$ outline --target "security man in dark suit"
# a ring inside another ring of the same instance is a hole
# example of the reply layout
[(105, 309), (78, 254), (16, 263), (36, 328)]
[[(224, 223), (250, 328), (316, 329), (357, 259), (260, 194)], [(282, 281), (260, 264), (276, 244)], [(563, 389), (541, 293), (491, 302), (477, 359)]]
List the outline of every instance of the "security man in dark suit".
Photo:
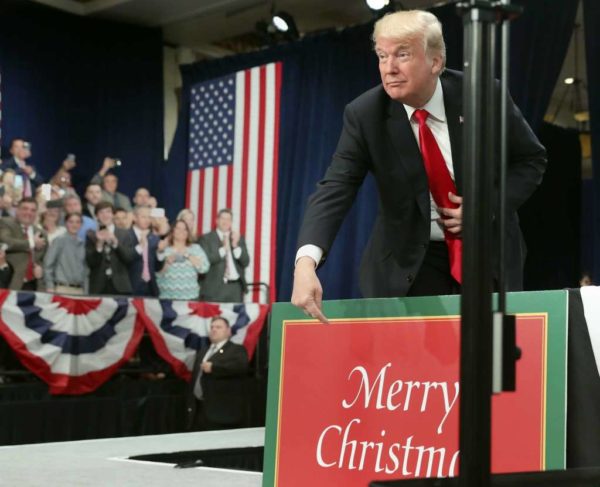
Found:
[[(384, 297), (453, 294), (460, 292), (461, 233), (462, 229), (461, 164), (462, 160), (462, 73), (445, 69), (445, 46), (440, 22), (432, 13), (417, 10), (398, 12), (385, 16), (375, 24), (373, 36), (382, 84), (368, 91), (347, 105), (344, 115), (344, 126), (330, 166), (308, 203), (299, 237), (292, 302), (311, 316), (327, 322), (321, 310), (322, 290), (315, 268), (323, 263), (339, 228), (368, 172), (374, 174), (379, 196), (379, 211), (361, 265), (360, 285), (364, 297)], [(518, 223), (517, 210), (540, 184), (546, 165), (546, 152), (511, 100), (508, 112), (509, 142), (507, 205), (507, 282), (509, 290), (521, 290), (525, 249)]]
[(212, 318), (209, 335), (210, 346), (202, 348), (196, 355), (187, 403), (187, 429), (203, 430), (208, 429), (226, 429), (244, 426), (246, 406), (245, 382), (248, 368), (248, 358), (246, 350), (243, 346), (231, 342), (231, 328), (228, 320), (221, 316)]

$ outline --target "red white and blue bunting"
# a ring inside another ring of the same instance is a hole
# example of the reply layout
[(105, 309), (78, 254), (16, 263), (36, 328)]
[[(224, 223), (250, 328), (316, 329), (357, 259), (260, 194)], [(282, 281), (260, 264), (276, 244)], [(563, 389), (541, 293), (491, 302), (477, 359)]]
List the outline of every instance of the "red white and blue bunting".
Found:
[(155, 349), (160, 356), (171, 365), (175, 373), (186, 380), (190, 379), (196, 353), (208, 342), (208, 335), (211, 319), (216, 316), (223, 316), (229, 321), (232, 332), (232, 342), (245, 346), (250, 359), (253, 354), (269, 308), (265, 305), (246, 303), (241, 304), (156, 300), (144, 300), (146, 325)]
[(50, 394), (82, 394), (93, 391), (105, 382), (124, 364), (132, 358), (145, 331), (149, 333), (158, 354), (171, 365), (175, 373), (186, 380), (190, 380), (195, 354), (207, 341), (211, 317), (221, 315), (227, 318), (232, 326), (233, 341), (244, 345), (252, 356), (265, 320), (268, 306), (255, 304), (224, 304), (117, 297), (82, 298), (41, 293), (0, 290), (0, 333), (24, 365), (49, 385)]

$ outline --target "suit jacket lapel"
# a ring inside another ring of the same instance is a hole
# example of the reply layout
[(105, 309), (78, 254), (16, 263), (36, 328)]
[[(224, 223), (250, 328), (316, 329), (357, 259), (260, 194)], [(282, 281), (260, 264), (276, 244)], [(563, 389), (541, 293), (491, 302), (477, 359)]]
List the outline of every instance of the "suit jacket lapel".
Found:
[(395, 159), (399, 161), (412, 184), (412, 186), (415, 190), (415, 196), (419, 207), (424, 216), (428, 221), (430, 218), (430, 203), (428, 181), (420, 151), (405, 110), (402, 104), (398, 102), (390, 100), (388, 115), (389, 116), (386, 122), (386, 128), (391, 141), (398, 155)]
[(446, 116), (448, 127), (452, 153), (452, 158), (455, 181), (458, 193), (462, 194), (462, 111), (462, 87), (461, 80), (456, 81), (443, 76), (441, 78)]

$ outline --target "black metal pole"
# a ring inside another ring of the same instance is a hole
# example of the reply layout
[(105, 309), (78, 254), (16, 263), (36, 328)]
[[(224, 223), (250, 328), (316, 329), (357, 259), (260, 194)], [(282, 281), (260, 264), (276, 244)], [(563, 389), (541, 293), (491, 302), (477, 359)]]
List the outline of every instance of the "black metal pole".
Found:
[(461, 387), (460, 410), (460, 463), (459, 486), (464, 487), (486, 487), (490, 486), (491, 453), (492, 333), (492, 248), (494, 155), (495, 140), (493, 112), (494, 83), (491, 51), (494, 47), (490, 26), (496, 21), (490, 2), (472, 0), (464, 9), (463, 19), (465, 35), (464, 56), (463, 110), (465, 122), (463, 129), (464, 180), (463, 191), (463, 254), (469, 258), (463, 260), (463, 277), (461, 311)]

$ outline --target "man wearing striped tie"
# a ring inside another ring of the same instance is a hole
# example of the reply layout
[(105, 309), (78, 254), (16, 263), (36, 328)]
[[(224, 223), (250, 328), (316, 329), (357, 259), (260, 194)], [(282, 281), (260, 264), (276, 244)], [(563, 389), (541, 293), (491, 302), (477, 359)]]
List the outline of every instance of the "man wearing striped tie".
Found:
[[(380, 207), (361, 265), (361, 289), (364, 297), (385, 297), (454, 294), (460, 292), (462, 249), (462, 173), (462, 73), (445, 69), (446, 55), (441, 23), (429, 12), (413, 10), (386, 15), (375, 24), (373, 38), (382, 84), (368, 91), (347, 105), (344, 116), (344, 126), (331, 164), (308, 203), (299, 238), (292, 302), (312, 317), (327, 321), (321, 310), (322, 288), (315, 271), (324, 261), (340, 226), (367, 174), (373, 173), (378, 188)], [(507, 283), (510, 291), (522, 288), (522, 272), (525, 253), (516, 210), (529, 198), (541, 181), (546, 165), (546, 152), (512, 100), (508, 109), (509, 142), (507, 208)]]
[(233, 229), (233, 212), (229, 209), (221, 209), (218, 213), (215, 230), (204, 235), (199, 239), (199, 243), (209, 257), (210, 268), (204, 279), (201, 289), (202, 295), (202, 300), (212, 302), (243, 302), (243, 294), (246, 290), (245, 269), (250, 261), (244, 237)]

